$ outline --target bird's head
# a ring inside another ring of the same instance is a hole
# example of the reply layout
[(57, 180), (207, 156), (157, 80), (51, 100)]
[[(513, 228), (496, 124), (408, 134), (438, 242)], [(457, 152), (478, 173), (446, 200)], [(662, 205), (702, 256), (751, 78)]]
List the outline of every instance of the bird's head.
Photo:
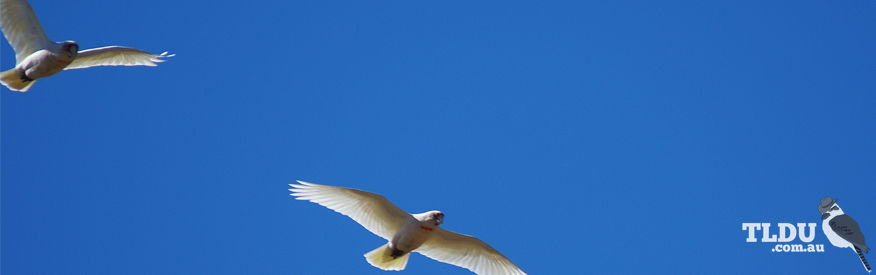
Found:
[(73, 41), (66, 41), (62, 43), (62, 49), (65, 54), (70, 58), (74, 58), (78, 55), (79, 47), (77, 43)]
[(822, 221), (832, 216), (844, 215), (844, 213), (840, 207), (836, 204), (836, 200), (831, 198), (829, 196), (822, 199), (819, 206), (819, 210), (822, 214)]
[(425, 222), (433, 224), (435, 226), (437, 226), (443, 223), (444, 215), (442, 212), (438, 211), (430, 211), (425, 213), (423, 220)]

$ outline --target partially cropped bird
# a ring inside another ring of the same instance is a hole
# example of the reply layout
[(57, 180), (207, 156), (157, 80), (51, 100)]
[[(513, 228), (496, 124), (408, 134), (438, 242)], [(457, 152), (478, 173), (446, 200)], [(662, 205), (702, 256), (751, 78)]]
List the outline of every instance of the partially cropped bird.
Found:
[(822, 215), (823, 224), (822, 227), (825, 234), (832, 245), (842, 248), (851, 248), (858, 256), (866, 271), (871, 272), (872, 270), (863, 253), (870, 252), (867, 246), (862, 232), (857, 222), (849, 216), (844, 213), (835, 200), (828, 196), (821, 200), (818, 208)]
[(349, 188), (321, 185), (299, 181), (298, 184), (292, 184), (291, 195), (300, 200), (308, 200), (350, 217), (371, 232), (387, 240), (388, 243), (365, 254), (366, 261), (375, 267), (385, 270), (401, 270), (405, 268), (411, 252), (417, 252), (435, 260), (459, 266), (480, 274), (525, 275), (525, 273), (507, 258), (484, 242), (474, 237), (445, 230), (439, 227), (444, 218), (444, 214), (436, 210), (418, 214), (408, 214), (380, 195), (364, 191)]
[(0, 73), (0, 82), (10, 90), (24, 92), (28, 90), (37, 79), (50, 76), (62, 70), (84, 68), (96, 66), (155, 66), (159, 62), (163, 62), (162, 58), (173, 57), (165, 52), (161, 54), (154, 54), (132, 48), (117, 46), (108, 46), (80, 51), (77, 43), (72, 41), (58, 42), (51, 42), (40, 25), (30, 5), (24, 0), (0, 0), (0, 28), (14, 50), (16, 54), (16, 64), (14, 68)]

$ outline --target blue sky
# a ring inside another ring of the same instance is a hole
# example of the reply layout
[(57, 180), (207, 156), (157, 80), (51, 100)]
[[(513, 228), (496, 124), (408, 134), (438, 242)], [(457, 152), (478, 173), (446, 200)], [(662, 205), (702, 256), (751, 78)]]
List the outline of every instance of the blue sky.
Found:
[[(492, 245), (530, 274), (733, 273), (859, 274), (864, 270), (851, 249), (832, 248), (821, 231), (817, 202), (829, 194), (860, 224), (865, 236), (876, 243), (876, 54), (876, 1), (558, 1), (549, 3), (445, 1), (247, 1), (59, 1), (31, 0), (32, 5), (50, 39), (77, 41), (83, 49), (116, 44), (178, 55), (156, 68), (97, 68), (63, 72), (38, 82), (27, 94), (0, 89), (1, 273), (11, 274), (389, 274), (369, 266), (361, 255), (385, 243), (351, 220), (318, 205), (289, 198), (286, 185), (297, 179), (379, 192), (408, 212), (445, 211), (445, 229), (477, 236)], [(771, 253), (771, 244), (746, 243), (742, 222), (819, 222), (814, 243), (826, 244), (825, 253)], [(466, 270), (413, 255), (404, 274), (468, 274)], [(4, 37), (0, 47), (0, 69), (13, 67), (14, 54)]]

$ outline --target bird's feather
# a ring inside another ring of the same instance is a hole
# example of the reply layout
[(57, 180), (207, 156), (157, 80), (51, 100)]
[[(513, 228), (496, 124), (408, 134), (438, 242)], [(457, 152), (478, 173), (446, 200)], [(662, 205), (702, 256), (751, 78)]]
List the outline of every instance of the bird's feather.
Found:
[(436, 228), (431, 237), (421, 246), (414, 251), (438, 261), (462, 267), (470, 270), (478, 274), (495, 274), (524, 275), (526, 274), (507, 258), (496, 250), (484, 242), (474, 237), (445, 230), (440, 228)]
[(6, 38), (16, 53), (16, 65), (31, 54), (52, 44), (39, 23), (36, 16), (31, 7), (25, 0), (0, 0), (0, 27)]
[(174, 55), (166, 52), (159, 54), (155, 54), (132, 48), (116, 46), (103, 47), (85, 50), (79, 52), (74, 60), (64, 70), (71, 69), (85, 68), (97, 66), (156, 66), (156, 63), (164, 62), (163, 58), (173, 57)]
[(293, 188), (289, 190), (293, 193), (289, 194), (299, 200), (307, 200), (319, 204), (351, 218), (373, 233), (387, 240), (391, 240), (397, 231), (402, 228), (405, 222), (413, 217), (393, 204), (381, 195), (355, 189), (340, 187), (321, 185), (306, 182), (298, 181), (299, 184), (290, 184)]

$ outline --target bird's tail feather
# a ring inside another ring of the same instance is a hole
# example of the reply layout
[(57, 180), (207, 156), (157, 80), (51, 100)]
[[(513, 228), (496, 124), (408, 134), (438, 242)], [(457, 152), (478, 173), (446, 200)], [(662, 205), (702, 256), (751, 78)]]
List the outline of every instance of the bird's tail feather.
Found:
[(384, 245), (365, 254), (366, 260), (372, 265), (383, 270), (394, 270), (399, 271), (405, 268), (411, 253), (405, 253), (401, 255), (394, 256), (393, 250), (388, 244)]
[(869, 265), (862, 252), (861, 249), (857, 248), (858, 247), (853, 247), (855, 251), (856, 252), (865, 268), (868, 272), (871, 272), (871, 268)]
[(25, 76), (23, 71), (17, 68), (14, 68), (0, 73), (0, 84), (1, 84), (14, 91), (25, 92), (35, 83), (35, 79), (30, 79)]

